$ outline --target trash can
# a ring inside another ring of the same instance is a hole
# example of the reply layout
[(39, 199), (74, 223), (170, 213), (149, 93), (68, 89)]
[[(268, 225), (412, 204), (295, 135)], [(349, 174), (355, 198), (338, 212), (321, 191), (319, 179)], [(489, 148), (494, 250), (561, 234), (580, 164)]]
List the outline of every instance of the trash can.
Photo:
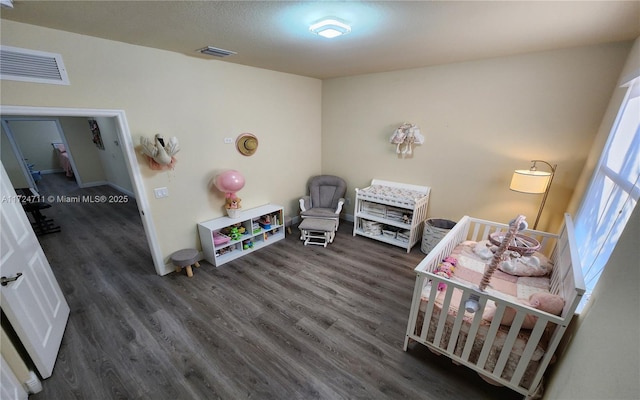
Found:
[(429, 219), (425, 221), (423, 231), (423, 237), (421, 245), (421, 251), (427, 255), (440, 241), (457, 223), (453, 221), (444, 219)]

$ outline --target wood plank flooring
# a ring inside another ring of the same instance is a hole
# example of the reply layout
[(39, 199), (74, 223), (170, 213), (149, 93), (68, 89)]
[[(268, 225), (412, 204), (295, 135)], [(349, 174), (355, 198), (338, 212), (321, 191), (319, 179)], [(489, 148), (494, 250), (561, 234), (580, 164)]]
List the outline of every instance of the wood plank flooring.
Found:
[[(297, 228), (284, 240), (218, 268), (203, 261), (191, 279), (181, 272), (159, 277), (155, 273), (135, 202), (124, 204), (84, 203), (56, 203), (44, 213), (62, 227), (62, 232), (38, 237), (72, 310), (52, 377), (42, 382), (44, 390), (30, 399), (155, 399), (498, 399), (522, 398), (514, 391), (489, 385), (472, 372), (415, 344), (405, 353), (402, 348), (414, 281), (413, 268), (423, 256), (418, 245), (408, 254), (402, 249), (361, 237), (353, 237), (351, 223), (342, 222), (334, 243), (326, 247), (302, 245)], [(45, 176), (41, 186), (43, 194), (93, 195), (117, 193), (106, 186), (81, 190), (63, 176)]]

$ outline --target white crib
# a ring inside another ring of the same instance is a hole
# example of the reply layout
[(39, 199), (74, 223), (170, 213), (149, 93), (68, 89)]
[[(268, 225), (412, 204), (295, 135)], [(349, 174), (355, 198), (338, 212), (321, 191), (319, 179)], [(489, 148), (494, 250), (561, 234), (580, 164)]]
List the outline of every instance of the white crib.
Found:
[[(506, 296), (479, 291), (478, 285), (468, 285), (438, 276), (432, 273), (443, 259), (451, 254), (456, 246), (466, 241), (480, 241), (486, 239), (491, 232), (508, 230), (508, 225), (465, 216), (420, 263), (415, 269), (417, 275), (404, 345), (405, 352), (410, 342), (414, 341), (426, 346), (435, 353), (447, 356), (455, 362), (473, 369), (488, 382), (506, 386), (530, 398), (541, 396), (543, 376), (572, 318), (585, 289), (576, 247), (571, 217), (567, 214), (559, 235), (529, 230), (520, 233), (533, 237), (541, 243), (540, 252), (546, 254), (554, 265), (549, 282), (549, 292), (563, 297), (565, 301), (564, 309), (559, 317), (514, 301)], [(499, 325), (507, 305), (517, 311), (516, 316), (511, 326)], [(465, 301), (475, 295), (480, 307), (474, 314), (456, 311), (465, 309)], [(495, 301), (496, 311), (492, 323), (481, 318), (489, 300)], [(527, 313), (538, 318), (533, 329), (520, 329)], [(445, 291), (425, 290), (426, 286), (435, 287), (442, 282), (446, 284)]]

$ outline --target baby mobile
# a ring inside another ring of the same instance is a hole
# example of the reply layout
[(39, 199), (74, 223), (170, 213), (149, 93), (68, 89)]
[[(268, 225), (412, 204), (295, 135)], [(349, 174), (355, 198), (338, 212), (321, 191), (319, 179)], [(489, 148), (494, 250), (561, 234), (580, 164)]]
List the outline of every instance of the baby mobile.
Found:
[(214, 180), (214, 184), (218, 190), (225, 193), (225, 208), (229, 217), (234, 218), (238, 218), (240, 215), (241, 203), (241, 199), (237, 196), (237, 192), (243, 188), (245, 184), (245, 178), (238, 170), (226, 170), (217, 175)]
[[(522, 231), (528, 228), (528, 223), (524, 220), (527, 218), (523, 215), (518, 215), (516, 218), (510, 221), (508, 230), (506, 232), (498, 248), (495, 252), (489, 265), (485, 269), (484, 273), (478, 288), (480, 292), (485, 292), (485, 290), (490, 283), (492, 277), (499, 264), (502, 260), (504, 253), (507, 251), (510, 244), (515, 243), (513, 240), (516, 236), (518, 231)], [(471, 293), (465, 303), (465, 308), (467, 312), (474, 313), (479, 309), (479, 295)]]
[(396, 153), (403, 157), (412, 156), (413, 150), (413, 146), (417, 144), (423, 144), (425, 139), (420, 130), (415, 124), (405, 122), (396, 129), (390, 139), (390, 143), (396, 144)]

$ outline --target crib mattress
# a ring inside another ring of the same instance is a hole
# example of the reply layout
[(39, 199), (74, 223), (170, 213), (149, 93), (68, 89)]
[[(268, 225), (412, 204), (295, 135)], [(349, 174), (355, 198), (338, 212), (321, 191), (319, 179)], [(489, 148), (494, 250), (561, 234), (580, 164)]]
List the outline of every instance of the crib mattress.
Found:
[[(501, 297), (510, 302), (517, 302), (521, 300), (527, 300), (534, 292), (549, 292), (550, 280), (548, 276), (536, 276), (532, 277), (511, 275), (496, 269), (486, 290), (490, 294)], [(458, 262), (451, 280), (459, 282), (471, 287), (479, 285), (485, 270), (491, 260), (486, 258), (483, 258), (475, 252), (476, 242), (470, 241), (466, 241), (455, 247), (450, 256), (457, 258)]]

